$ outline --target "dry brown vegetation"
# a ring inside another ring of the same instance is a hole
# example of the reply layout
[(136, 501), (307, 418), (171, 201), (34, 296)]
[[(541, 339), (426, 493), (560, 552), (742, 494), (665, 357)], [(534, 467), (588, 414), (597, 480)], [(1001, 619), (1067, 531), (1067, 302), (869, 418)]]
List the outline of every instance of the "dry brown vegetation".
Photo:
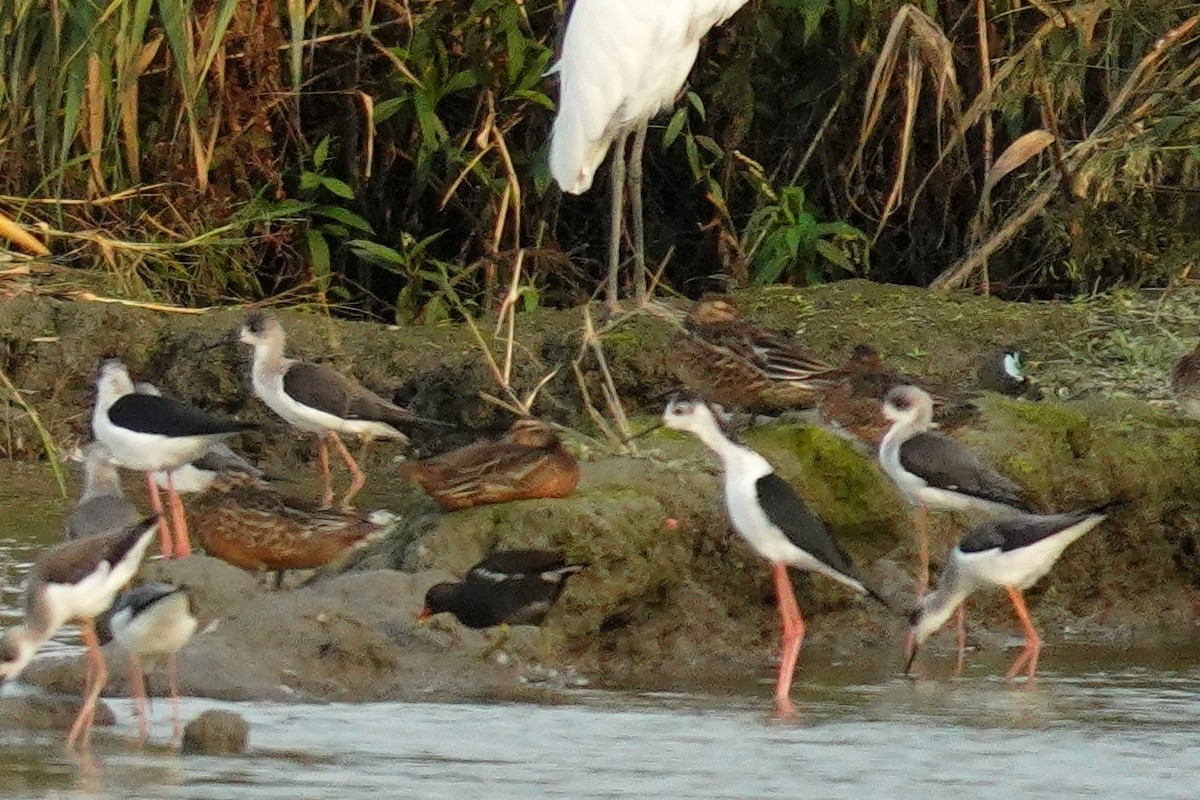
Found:
[[(567, 199), (547, 184), (543, 148), (556, 90), (547, 70), (562, 21), (561, 1), (396, 2), (183, 0), (37, 3), (6, 0), (12, 23), (0, 29), (0, 234), (31, 251), (45, 243), (60, 263), (104, 270), (116, 294), (192, 305), (273, 296), (431, 322), (492, 304), (516, 287), (521, 307), (577, 302), (594, 290), (604, 241), (604, 191)], [(948, 288), (972, 283), (1010, 295), (1072, 293), (1121, 284), (1161, 285), (1188, 274), (1197, 256), (1200, 64), (1200, 4), (1143, 0), (954, 0), (916, 5), (887, 0), (756, 0), (708, 38), (679, 110), (650, 138), (647, 209), (651, 260), (668, 259), (666, 283), (688, 294), (731, 282), (819, 282), (849, 275)]]

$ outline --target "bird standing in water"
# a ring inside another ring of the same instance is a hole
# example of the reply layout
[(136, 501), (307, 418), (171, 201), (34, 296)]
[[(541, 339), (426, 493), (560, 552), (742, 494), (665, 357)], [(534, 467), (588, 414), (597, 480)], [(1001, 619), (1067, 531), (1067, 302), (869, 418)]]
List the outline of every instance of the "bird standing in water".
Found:
[(119, 592), (134, 576), (140, 567), (159, 521), (157, 517), (151, 517), (128, 527), (65, 542), (39, 556), (29, 574), (25, 594), (25, 611), (22, 623), (9, 629), (0, 640), (0, 683), (15, 679), (28, 664), (38, 650), (61, 627), (69, 622), (78, 622), (86, 649), (83, 694), (83, 702), (67, 737), (67, 748), (73, 750), (78, 742), (86, 751), (98, 699), (109, 677), (94, 621), (110, 608)]
[(1032, 682), (1040, 653), (1041, 641), (1026, 609), (1023, 593), (1047, 573), (1069, 545), (1093, 529), (1108, 516), (1111, 504), (1093, 509), (1062, 514), (1044, 515), (1023, 514), (985, 521), (967, 533), (949, 555), (936, 590), (922, 597), (911, 617), (911, 628), (907, 646), (906, 672), (910, 671), (920, 645), (935, 631), (940, 628), (971, 593), (980, 588), (996, 586), (1006, 590), (1026, 637), (1025, 646), (1007, 674), (1011, 679), (1025, 669), (1028, 682)]
[(771, 563), (778, 606), (783, 627), (781, 660), (775, 691), (776, 706), (780, 715), (787, 716), (794, 712), (790, 691), (795, 667), (805, 632), (805, 626), (787, 570), (790, 566), (824, 575), (859, 593), (867, 594), (886, 606), (887, 602), (860, 576), (852, 561), (792, 487), (776, 474), (769, 462), (754, 450), (733, 441), (724, 433), (708, 405), (700, 399), (677, 397), (668, 402), (661, 421), (666, 427), (692, 433), (721, 459), (724, 475), (723, 482), (726, 507), (735, 529), (756, 551)]
[(148, 707), (145, 675), (147, 670), (152, 670), (157, 659), (163, 658), (167, 665), (169, 694), (171, 698), (174, 737), (177, 742), (182, 733), (179, 705), (178, 673), (176, 654), (191, 639), (199, 623), (188, 587), (161, 583), (148, 583), (122, 593), (106, 615), (107, 629), (100, 637), (103, 644), (110, 639), (129, 654), (131, 692), (139, 725), (140, 742), (144, 743), (149, 733)]
[(972, 511), (990, 514), (1010, 514), (1030, 511), (1023, 498), (1020, 486), (985, 463), (972, 451), (957, 441), (933, 430), (933, 401), (929, 394), (916, 386), (907, 385), (891, 388), (883, 401), (883, 416), (892, 423), (880, 446), (878, 458), (881, 467), (915, 509), (919, 551), (918, 578), (918, 596), (928, 584), (929, 566), (929, 550), (926, 526), (929, 508), (957, 511)]

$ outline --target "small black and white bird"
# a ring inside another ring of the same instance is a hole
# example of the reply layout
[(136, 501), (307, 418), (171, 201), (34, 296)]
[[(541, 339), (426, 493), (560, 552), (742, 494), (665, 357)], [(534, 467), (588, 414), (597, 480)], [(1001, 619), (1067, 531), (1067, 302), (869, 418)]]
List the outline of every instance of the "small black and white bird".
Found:
[(1108, 516), (1115, 502), (1092, 509), (1052, 515), (1023, 514), (987, 520), (968, 532), (950, 553), (940, 576), (937, 589), (921, 598), (910, 619), (906, 672), (910, 670), (920, 645), (945, 623), (966, 598), (977, 589), (994, 586), (1006, 589), (1026, 637), (1025, 647), (1007, 674), (1014, 678), (1024, 666), (1031, 681), (1037, 665), (1041, 642), (1029, 616), (1022, 594), (1048, 572), (1069, 545), (1093, 529)]
[(148, 736), (149, 729), (145, 673), (153, 670), (157, 659), (163, 658), (167, 664), (169, 693), (172, 701), (174, 736), (177, 741), (182, 732), (179, 710), (178, 675), (176, 653), (190, 641), (199, 624), (191, 594), (187, 587), (157, 582), (141, 585), (121, 594), (105, 616), (99, 630), (101, 644), (113, 641), (130, 656), (131, 689), (140, 731), (140, 741), (144, 743)]
[(985, 463), (971, 450), (957, 441), (933, 430), (933, 401), (929, 394), (916, 386), (906, 385), (892, 388), (885, 397), (882, 409), (884, 415), (892, 424), (881, 443), (878, 456), (881, 467), (908, 501), (916, 507), (916, 523), (919, 549), (918, 596), (928, 584), (929, 557), (926, 527), (928, 509), (981, 512), (991, 514), (1009, 514), (1029, 511), (1020, 486)]
[(409, 440), (399, 427), (420, 421), (413, 413), (387, 401), (326, 365), (298, 361), (284, 356), (285, 331), (277, 319), (263, 312), (255, 312), (249, 316), (239, 333), (239, 341), (253, 347), (251, 378), (255, 394), (280, 417), (293, 426), (318, 435), (320, 469), (323, 481), (322, 507), (332, 506), (333, 492), (330, 477), (327, 438), (332, 441), (352, 476), (352, 483), (340, 503), (346, 511), (352, 509), (351, 501), (365, 485), (365, 476), (339, 435), (350, 434), (368, 440), (375, 438), (395, 439), (406, 445)]
[(720, 457), (724, 472), (724, 493), (727, 510), (735, 529), (755, 550), (772, 564), (778, 605), (783, 627), (782, 657), (775, 692), (776, 705), (781, 714), (792, 714), (790, 691), (795, 666), (804, 635), (805, 627), (787, 570), (789, 566), (822, 574), (860, 593), (868, 594), (886, 606), (887, 602), (863, 579), (849, 557), (840, 547), (822, 521), (813, 514), (803, 500), (788, 483), (778, 476), (768, 461), (755, 451), (730, 439), (722, 429), (710, 407), (700, 398), (677, 396), (668, 402), (662, 417), (665, 427), (692, 433)]
[(22, 672), (39, 648), (61, 627), (69, 622), (78, 621), (87, 650), (82, 705), (68, 734), (67, 746), (72, 749), (78, 741), (86, 750), (97, 702), (108, 676), (94, 621), (107, 611), (120, 591), (138, 572), (159, 520), (151, 517), (128, 527), (62, 543), (38, 557), (30, 572), (25, 592), (24, 618), (21, 624), (9, 629), (0, 640), (0, 683), (14, 679)]
[(464, 626), (479, 629), (503, 625), (540, 625), (564, 589), (567, 579), (586, 567), (587, 563), (570, 563), (558, 552), (528, 549), (494, 552), (472, 567), (462, 581), (437, 583), (428, 590), (418, 619), (422, 620), (439, 613), (452, 613)]
[(981, 389), (1015, 397), (1022, 397), (1032, 400), (1040, 400), (1043, 392), (1024, 371), (1021, 352), (1016, 347), (1007, 347), (988, 355), (980, 365), (977, 371), (977, 375)]
[(124, 497), (117, 468), (103, 445), (98, 442), (92, 442), (80, 448), (76, 448), (67, 456), (68, 460), (80, 463), (84, 474), (83, 488), (79, 501), (65, 519), (64, 538), (68, 540), (88, 537), (93, 535), (127, 527), (138, 521), (140, 516), (135, 506)]
[[(119, 359), (108, 359), (102, 363), (97, 384), (97, 396), (92, 419), (93, 436), (106, 448), (113, 462), (124, 468), (144, 472), (153, 510), (160, 515), (164, 509), (153, 473), (173, 470), (200, 458), (216, 443), (255, 426), (220, 418), (165, 397), (137, 393), (126, 367)], [(169, 475), (167, 481), (168, 501), (171, 507), (173, 542), (164, 520), (161, 532), (164, 558), (187, 556), (191, 550), (182, 503)]]
[[(222, 441), (215, 441), (198, 459), (170, 471), (159, 471), (154, 473), (154, 482), (162, 489), (168, 489), (168, 483), (172, 484), (178, 493), (197, 494), (206, 491), (221, 471), (234, 471), (244, 473), (262, 480), (266, 475), (263, 471), (234, 451)], [(134, 384), (136, 393), (163, 396), (161, 391), (151, 382), (139, 381)]]

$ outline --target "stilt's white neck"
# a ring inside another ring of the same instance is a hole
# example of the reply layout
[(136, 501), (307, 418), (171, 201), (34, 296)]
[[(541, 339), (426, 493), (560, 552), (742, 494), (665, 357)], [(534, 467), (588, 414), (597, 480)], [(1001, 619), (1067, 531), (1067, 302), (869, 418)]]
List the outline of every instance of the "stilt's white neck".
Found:
[(101, 459), (90, 459), (84, 462), (84, 485), (81, 502), (100, 496), (110, 496), (123, 497), (118, 471), (115, 466)]
[(955, 562), (953, 553), (947, 560), (936, 590), (922, 597), (918, 604), (920, 615), (913, 629), (918, 643), (924, 642), (926, 638), (942, 627), (971, 592), (973, 588), (963, 580)]
[(694, 435), (718, 456), (726, 468), (735, 463), (745, 458), (746, 454), (752, 452), (747, 448), (729, 439), (720, 429), (714, 419), (711, 425), (698, 426), (693, 431)]
[(894, 420), (892, 425), (887, 432), (880, 443), (879, 458), (883, 470), (895, 480), (902, 470), (900, 458), (900, 449), (905, 442), (914, 437), (929, 430), (932, 426), (932, 419), (916, 413), (911, 413)]
[(256, 373), (263, 374), (280, 371), (283, 365), (284, 357), (285, 337), (283, 331), (280, 329), (271, 333), (262, 340), (255, 343), (254, 348), (254, 355), (253, 368)]

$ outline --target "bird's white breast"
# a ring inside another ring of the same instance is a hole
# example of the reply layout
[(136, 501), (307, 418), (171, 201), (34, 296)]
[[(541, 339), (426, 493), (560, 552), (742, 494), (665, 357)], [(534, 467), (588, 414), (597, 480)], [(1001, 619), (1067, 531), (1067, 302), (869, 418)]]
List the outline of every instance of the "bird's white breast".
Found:
[(187, 595), (180, 592), (155, 603), (135, 616), (126, 608), (113, 616), (111, 623), (114, 637), (123, 648), (138, 655), (151, 656), (164, 655), (176, 652), (184, 646), (195, 632), (198, 622), (197, 618), (190, 613)]
[(332, 431), (354, 435), (407, 440), (403, 433), (383, 422), (366, 420), (346, 420), (329, 413), (315, 409), (292, 400), (284, 391), (284, 373), (260, 369), (256, 363), (251, 376), (253, 389), (263, 402), (288, 423), (302, 430), (317, 433)]
[(211, 443), (212, 438), (199, 436), (171, 437), (158, 434), (136, 432), (113, 424), (106, 411), (99, 411), (93, 417), (93, 432), (97, 440), (104, 444), (114, 462), (127, 469), (149, 472), (164, 469), (174, 469), (201, 456)]
[(723, 459), (725, 471), (724, 488), (727, 509), (735, 530), (757, 551), (770, 562), (790, 564), (805, 569), (819, 569), (817, 561), (799, 548), (767, 517), (759, 503), (756, 480), (774, 471), (769, 463), (760, 455), (749, 449), (739, 447), (726, 453)]
[(1005, 552), (998, 548), (974, 553), (963, 553), (956, 549), (954, 554), (965, 576), (978, 583), (1009, 586), (1024, 590), (1032, 586), (1052, 568), (1067, 546), (1099, 524), (1101, 517), (1091, 517), (1033, 544)]

